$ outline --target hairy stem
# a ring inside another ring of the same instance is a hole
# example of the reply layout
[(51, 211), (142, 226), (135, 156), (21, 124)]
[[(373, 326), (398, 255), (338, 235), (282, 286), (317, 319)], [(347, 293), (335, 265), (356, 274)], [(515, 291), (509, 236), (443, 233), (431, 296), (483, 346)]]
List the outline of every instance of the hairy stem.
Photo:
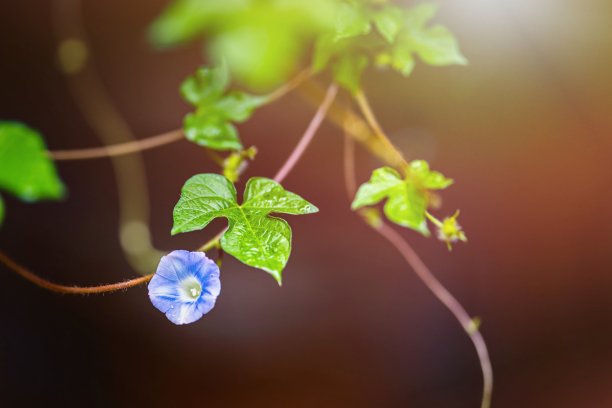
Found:
[(143, 284), (147, 282), (152, 278), (153, 274), (150, 274), (122, 282), (111, 284), (95, 286), (69, 286), (57, 284), (40, 277), (14, 261), (5, 254), (0, 251), (0, 263), (2, 263), (30, 282), (42, 288), (55, 292), (65, 294), (96, 294), (112, 292), (123, 290)]

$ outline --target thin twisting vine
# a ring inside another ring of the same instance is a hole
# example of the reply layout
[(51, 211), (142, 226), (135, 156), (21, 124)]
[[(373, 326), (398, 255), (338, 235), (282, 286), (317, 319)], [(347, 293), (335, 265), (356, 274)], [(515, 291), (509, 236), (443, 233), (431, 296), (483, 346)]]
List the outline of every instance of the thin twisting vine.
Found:
[[(385, 0), (289, 0), (285, 2), (217, 2), (174, 0), (151, 26), (149, 36), (153, 44), (163, 49), (186, 42), (206, 33), (211, 66), (199, 68), (180, 85), (180, 94), (193, 108), (184, 116), (182, 128), (137, 140), (127, 122), (112, 103), (96, 71), (83, 25), (79, 0), (60, 0), (58, 9), (59, 61), (80, 111), (102, 141), (104, 146), (73, 150), (47, 150), (38, 131), (16, 122), (0, 122), (0, 188), (26, 201), (62, 198), (66, 190), (54, 165), (64, 161), (111, 158), (116, 175), (120, 207), (120, 232), (123, 248), (132, 266), (144, 276), (117, 283), (95, 286), (66, 286), (41, 278), (0, 251), (0, 263), (40, 288), (66, 294), (96, 294), (123, 290), (147, 283), (150, 302), (175, 324), (193, 323), (212, 310), (221, 289), (220, 270), (226, 255), (271, 275), (280, 286), (292, 247), (292, 231), (288, 222), (277, 214), (305, 215), (317, 212), (318, 208), (301, 196), (285, 189), (282, 183), (296, 167), (325, 119), (340, 128), (344, 137), (344, 180), (352, 209), (399, 253), (439, 301), (445, 305), (460, 323), (477, 351), (483, 376), (482, 408), (490, 407), (493, 382), (492, 364), (478, 324), (431, 272), (411, 246), (390, 223), (428, 237), (433, 233), (451, 249), (457, 242), (467, 242), (467, 237), (458, 221), (459, 211), (440, 219), (433, 214), (441, 202), (440, 192), (453, 184), (453, 180), (436, 171), (424, 160), (407, 160), (383, 130), (360, 82), (368, 66), (394, 70), (408, 78), (415, 68), (417, 59), (431, 66), (463, 65), (467, 63), (452, 33), (441, 24), (430, 24), (437, 6), (427, 3), (405, 9)], [(149, 229), (149, 199), (141, 152), (183, 140), (203, 148), (220, 172), (194, 175), (184, 183), (173, 211), (172, 235), (205, 229), (215, 218), (226, 218), (229, 224), (194, 251), (174, 250), (164, 256), (152, 244)], [(246, 173), (249, 163), (256, 159), (257, 147), (243, 145), (239, 125), (250, 119), (258, 108), (274, 103), (294, 90), (316, 110), (304, 133), (273, 178), (249, 177), (239, 200), (236, 184)], [(386, 165), (374, 170), (370, 179), (358, 185), (355, 175), (354, 141)], [(282, 47), (270, 40), (253, 47), (252, 38), (259, 38), (283, 39)], [(336, 97), (342, 91), (351, 97), (358, 110)], [(296, 69), (311, 50), (311, 66)], [(326, 90), (315, 77), (326, 78), (333, 77)], [(231, 36), (238, 25), (247, 35)], [(4, 217), (4, 204), (0, 197), (0, 224)], [(240, 90), (240, 86), (259, 91), (250, 93)], [(215, 261), (207, 256), (216, 253)]]
[[(488, 408), (490, 405), (493, 386), (493, 374), (487, 346), (476, 324), (458, 301), (440, 282), (432, 273), (407, 241), (396, 231), (377, 217), (372, 218), (371, 214), (361, 212), (363, 221), (394, 246), (418, 276), (439, 301), (446, 306), (458, 321), (471, 340), (476, 350), (479, 360), (483, 377), (483, 391), (481, 408)], [(356, 190), (354, 148), (354, 143), (349, 137), (345, 135), (344, 154), (344, 173), (345, 187), (350, 201), (355, 194)]]

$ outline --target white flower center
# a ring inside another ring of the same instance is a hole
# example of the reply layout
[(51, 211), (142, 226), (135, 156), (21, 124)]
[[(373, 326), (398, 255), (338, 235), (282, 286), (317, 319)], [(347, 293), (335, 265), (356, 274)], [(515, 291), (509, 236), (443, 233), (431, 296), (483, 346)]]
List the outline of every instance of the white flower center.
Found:
[(194, 277), (189, 277), (181, 282), (179, 288), (182, 296), (187, 299), (191, 301), (196, 300), (200, 297), (202, 291), (202, 287), (199, 281)]

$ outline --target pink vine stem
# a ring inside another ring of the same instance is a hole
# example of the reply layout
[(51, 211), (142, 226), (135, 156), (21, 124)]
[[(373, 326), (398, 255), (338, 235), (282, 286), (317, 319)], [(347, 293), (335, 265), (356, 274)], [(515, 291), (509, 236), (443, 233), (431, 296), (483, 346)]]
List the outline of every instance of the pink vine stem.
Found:
[(334, 100), (338, 90), (338, 87), (335, 83), (329, 86), (323, 101), (317, 110), (315, 115), (296, 146), (290, 155), (274, 177), (274, 180), (281, 183), (295, 166), (302, 156), (309, 145), (324, 119), (331, 104)]
[[(445, 305), (461, 325), (476, 349), (483, 377), (483, 391), (481, 403), (481, 408), (490, 408), (493, 385), (493, 371), (487, 347), (483, 337), (474, 321), (459, 302), (442, 284), (433, 274), (407, 241), (394, 229), (382, 221), (374, 224), (367, 222), (371, 227), (395, 247), (421, 280), (440, 302)], [(350, 200), (354, 197), (356, 190), (354, 147), (354, 141), (345, 133), (344, 154), (344, 178), (346, 190)]]

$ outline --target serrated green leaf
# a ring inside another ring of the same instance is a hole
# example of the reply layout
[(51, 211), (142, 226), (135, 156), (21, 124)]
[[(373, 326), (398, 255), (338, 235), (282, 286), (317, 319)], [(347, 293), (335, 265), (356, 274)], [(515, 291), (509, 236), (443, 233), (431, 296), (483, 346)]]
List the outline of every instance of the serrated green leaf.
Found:
[(196, 106), (201, 106), (209, 104), (219, 99), (226, 91), (230, 81), (229, 73), (225, 63), (221, 63), (219, 66), (212, 68), (203, 67), (198, 69), (194, 75), (187, 78), (182, 84), (180, 89), (181, 93), (185, 100)]
[(292, 235), (291, 229), (285, 220), (270, 216), (264, 217), (250, 213), (241, 213), (229, 219), (228, 230), (221, 239), (221, 247), (228, 253), (247, 265), (263, 270), (271, 274), (280, 285), (282, 282), (282, 272), (290, 256)]
[(247, 183), (244, 194), (244, 201), (241, 207), (245, 210), (280, 213), (295, 215), (302, 215), (319, 212), (316, 207), (298, 195), (284, 189), (281, 184), (271, 179), (259, 177), (252, 177)]
[(390, 167), (381, 167), (373, 171), (370, 181), (361, 185), (357, 192), (352, 205), (352, 209), (356, 209), (375, 204), (381, 201), (385, 198), (389, 196), (391, 192), (401, 184), (403, 180), (399, 173), (394, 169)]
[(216, 174), (199, 174), (186, 181), (181, 193), (181, 197), (174, 210), (174, 224), (172, 234), (192, 231), (202, 229), (218, 216), (228, 218), (229, 227), (221, 239), (221, 246), (225, 251), (246, 264), (269, 272), (280, 284), (282, 271), (288, 260), (291, 249), (291, 229), (284, 220), (269, 215), (272, 213), (297, 214), (307, 214), (317, 212), (317, 208), (296, 194), (287, 191), (278, 183), (268, 178), (252, 178), (247, 182), (241, 206), (237, 201), (235, 187), (227, 178)]
[(216, 174), (201, 174), (192, 177), (186, 182), (181, 191), (181, 196), (179, 201), (175, 207), (173, 213), (173, 218), (174, 222), (172, 231), (172, 235), (180, 233), (193, 231), (204, 228), (214, 219), (223, 215), (226, 210), (237, 208), (237, 195), (236, 190), (233, 184), (223, 176)]
[(376, 204), (387, 198), (383, 211), (387, 218), (391, 221), (398, 224), (418, 231), (427, 236), (429, 233), (426, 223), (425, 212), (427, 208), (427, 201), (424, 192), (417, 189), (415, 185), (401, 178), (400, 173), (389, 167), (382, 167), (374, 171), (369, 182), (362, 184), (358, 190), (352, 205), (353, 210), (367, 206)]
[(342, 3), (339, 7), (335, 25), (335, 41), (347, 38), (351, 38), (369, 33), (371, 29), (370, 21), (366, 13), (360, 8), (353, 4), (346, 3)]
[(181, 93), (186, 100), (197, 107), (196, 112), (186, 115), (184, 122), (184, 133), (187, 139), (202, 146), (217, 150), (237, 150), (242, 148), (242, 144), (239, 138), (238, 133), (232, 122), (240, 123), (246, 121), (252, 114), (255, 109), (268, 101), (267, 97), (251, 95), (242, 92), (234, 91), (226, 93), (230, 80), (226, 65), (223, 64), (215, 68), (203, 68), (198, 70), (195, 75), (188, 77), (181, 86)]
[(352, 204), (354, 210), (367, 206), (375, 205), (387, 198), (384, 208), (384, 213), (389, 220), (399, 225), (413, 229), (427, 236), (429, 232), (426, 222), (426, 213), (428, 206), (428, 192), (445, 188), (452, 184), (452, 180), (445, 177), (439, 172), (431, 171), (427, 162), (422, 160), (411, 161), (406, 170), (406, 178), (402, 178), (397, 171), (389, 167), (375, 169), (369, 181), (361, 185)]
[(334, 80), (346, 89), (353, 93), (357, 93), (361, 88), (361, 76), (368, 63), (368, 57), (362, 54), (345, 54), (339, 58), (339, 60), (334, 63), (333, 68)]
[(13, 122), (0, 122), (0, 188), (4, 189), (25, 201), (34, 201), (46, 199), (59, 199), (64, 195), (65, 189), (57, 174), (53, 161), (49, 158), (42, 138), (38, 132), (22, 124)]
[(238, 150), (242, 148), (238, 133), (235, 127), (216, 112), (197, 111), (197, 112), (186, 115), (184, 122), (184, 133), (187, 139), (201, 146), (217, 150)]
[(404, 13), (400, 8), (392, 6), (388, 6), (374, 14), (373, 20), (376, 27), (388, 43), (393, 43), (398, 34), (403, 27), (404, 23)]

